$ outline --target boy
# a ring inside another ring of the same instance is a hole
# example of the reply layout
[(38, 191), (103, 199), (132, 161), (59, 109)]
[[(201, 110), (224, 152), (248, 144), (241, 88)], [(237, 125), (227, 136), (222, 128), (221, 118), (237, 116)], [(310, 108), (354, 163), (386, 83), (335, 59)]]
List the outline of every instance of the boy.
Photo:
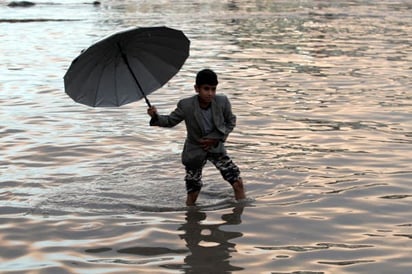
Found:
[(236, 118), (231, 109), (231, 105), (227, 97), (223, 95), (216, 95), (216, 90), (218, 83), (217, 75), (211, 69), (205, 69), (197, 72), (195, 87), (196, 95), (179, 101), (175, 110), (168, 115), (158, 115), (156, 108), (152, 107), (148, 109), (148, 113), (151, 117), (150, 126), (173, 127), (184, 120), (186, 125), (187, 135), (182, 154), (182, 162), (185, 167), (186, 173), (185, 179), (186, 185), (187, 195), (186, 206), (194, 206), (202, 186), (202, 169), (208, 160), (213, 163), (220, 172), (224, 179), (232, 185), (236, 200), (245, 199), (245, 193), (239, 169), (227, 154), (224, 143), (228, 136), (235, 126)]

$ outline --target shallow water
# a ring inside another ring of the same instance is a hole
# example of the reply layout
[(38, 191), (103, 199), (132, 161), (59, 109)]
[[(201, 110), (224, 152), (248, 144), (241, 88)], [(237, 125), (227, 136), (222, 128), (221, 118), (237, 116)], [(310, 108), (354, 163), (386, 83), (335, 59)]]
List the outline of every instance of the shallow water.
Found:
[[(101, 6), (88, 5), (81, 1), (42, 2), (31, 8), (8, 8), (5, 1), (0, 2), (0, 137), (1, 141), (0, 170), (1, 243), (0, 268), (1, 273), (152, 273), (289, 273), (411, 273), (412, 224), (411, 202), (412, 84), (412, 6), (410, 1), (179, 1), (103, 1)], [(193, 79), (196, 72), (205, 67), (215, 68), (220, 77), (219, 91), (230, 97), (238, 123), (227, 144), (230, 155), (241, 168), (250, 201), (243, 203), (234, 203), (230, 188), (211, 165), (206, 166), (198, 208), (185, 209), (184, 172), (180, 162), (180, 153), (185, 134), (183, 124), (171, 129), (149, 128), (145, 103), (141, 101), (119, 108), (91, 108), (75, 103), (65, 94), (62, 78), (71, 61), (86, 47), (110, 33), (134, 26), (153, 26), (164, 25), (183, 30), (191, 41), (191, 54), (182, 69), (166, 86), (148, 97), (160, 112), (165, 114), (174, 109), (177, 100), (193, 94)]]

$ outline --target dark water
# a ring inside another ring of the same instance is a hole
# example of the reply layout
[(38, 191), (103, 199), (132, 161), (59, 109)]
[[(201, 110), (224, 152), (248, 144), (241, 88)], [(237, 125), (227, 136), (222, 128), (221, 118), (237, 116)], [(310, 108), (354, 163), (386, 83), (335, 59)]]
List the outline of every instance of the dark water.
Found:
[[(408, 1), (155, 1), (102, 1), (102, 5), (95, 6), (74, 1), (42, 2), (31, 8), (8, 8), (5, 1), (0, 1), (0, 208), (1, 230), (0, 273), (277, 273), (410, 273), (412, 240), (411, 186), (412, 102), (412, 3)], [(241, 168), (250, 201), (238, 204), (233, 200), (231, 189), (210, 164), (204, 171), (205, 186), (199, 198), (199, 208), (185, 208), (184, 172), (179, 160), (185, 133), (183, 124), (171, 130), (149, 127), (145, 103), (140, 101), (117, 109), (89, 108), (75, 103), (65, 94), (62, 78), (72, 59), (92, 43), (113, 32), (135, 26), (161, 26), (182, 29), (191, 40), (191, 55), (179, 73), (164, 87), (148, 97), (162, 114), (173, 110), (177, 101), (193, 94), (194, 73), (205, 67), (214, 68), (220, 75), (219, 91), (230, 97), (238, 123), (227, 144), (229, 153)]]

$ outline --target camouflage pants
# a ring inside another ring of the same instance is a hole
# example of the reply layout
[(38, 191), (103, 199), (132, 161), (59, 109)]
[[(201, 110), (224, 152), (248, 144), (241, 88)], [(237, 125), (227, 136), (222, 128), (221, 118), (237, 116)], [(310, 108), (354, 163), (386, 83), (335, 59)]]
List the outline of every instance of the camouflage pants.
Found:
[(240, 179), (240, 171), (238, 167), (231, 159), (228, 155), (224, 154), (215, 154), (209, 153), (203, 163), (202, 167), (194, 169), (186, 167), (186, 174), (185, 178), (186, 186), (187, 193), (197, 192), (202, 188), (203, 184), (201, 180), (202, 178), (202, 171), (204, 166), (208, 160), (219, 170), (223, 178), (231, 184), (234, 183)]

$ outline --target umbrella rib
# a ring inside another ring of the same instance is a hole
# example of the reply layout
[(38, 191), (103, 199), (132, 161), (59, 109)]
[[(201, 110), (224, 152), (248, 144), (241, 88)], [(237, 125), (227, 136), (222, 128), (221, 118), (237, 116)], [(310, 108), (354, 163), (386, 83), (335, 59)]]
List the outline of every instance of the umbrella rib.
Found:
[(119, 91), (117, 87), (117, 77), (116, 77), (118, 69), (116, 65), (114, 65), (114, 71), (115, 69), (114, 76), (114, 88), (115, 92), (116, 104), (118, 106), (120, 106), (119, 99)]
[(102, 79), (104, 72), (105, 68), (104, 65), (101, 69), (100, 73), (99, 74), (99, 81), (97, 81), (96, 86), (94, 92), (94, 102), (93, 106), (95, 107), (98, 106), (97, 101), (98, 92), (100, 87), (100, 83), (101, 83), (100, 79)]
[[(147, 51), (145, 47), (140, 47), (140, 50), (145, 52), (146, 54), (150, 55), (154, 58), (157, 59), (158, 62), (162, 62), (164, 67), (165, 66), (171, 67), (178, 70), (183, 66), (184, 62), (181, 63), (180, 66), (176, 66), (175, 64), (168, 63), (163, 60), (149, 51)], [(153, 73), (151, 70), (147, 70), (148, 73), (153, 76), (153, 78), (157, 80), (159, 83), (162, 82), (159, 78), (158, 80), (158, 76), (154, 74)], [(140, 60), (142, 59), (138, 56), (133, 56), (133, 58)], [(144, 62), (141, 62), (141, 64), (144, 64)], [(175, 74), (178, 72), (174, 73)]]

